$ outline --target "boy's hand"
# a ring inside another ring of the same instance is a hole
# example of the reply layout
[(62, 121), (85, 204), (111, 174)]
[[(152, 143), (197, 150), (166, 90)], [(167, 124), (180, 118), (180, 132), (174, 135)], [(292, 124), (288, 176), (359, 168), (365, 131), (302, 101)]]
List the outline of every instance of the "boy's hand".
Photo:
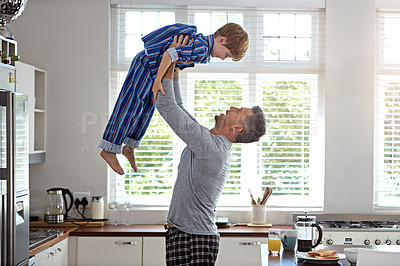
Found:
[(162, 95), (165, 95), (165, 93), (162, 86), (161, 79), (160, 79), (157, 77), (154, 82), (152, 88), (154, 103), (156, 103), (158, 92), (161, 91)]

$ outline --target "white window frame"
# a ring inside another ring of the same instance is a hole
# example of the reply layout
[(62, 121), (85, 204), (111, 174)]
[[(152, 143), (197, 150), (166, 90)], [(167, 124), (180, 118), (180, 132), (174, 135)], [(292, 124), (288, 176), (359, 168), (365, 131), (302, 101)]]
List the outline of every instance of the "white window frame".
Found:
[[(213, 61), (206, 65), (198, 65), (194, 68), (186, 69), (181, 72), (181, 88), (185, 106), (189, 111), (193, 112), (193, 92), (190, 87), (190, 80), (196, 77), (207, 75), (212, 76), (221, 76), (233, 74), (243, 79), (245, 83), (244, 90), (243, 106), (249, 106), (256, 105), (261, 93), (257, 88), (259, 85), (257, 80), (263, 75), (270, 74), (313, 74), (318, 75), (318, 116), (315, 121), (318, 134), (319, 152), (317, 156), (320, 162), (317, 172), (315, 184), (316, 188), (313, 196), (306, 200), (302, 201), (295, 200), (289, 204), (282, 205), (277, 201), (270, 199), (271, 206), (287, 208), (300, 207), (323, 209), (324, 173), (324, 156), (325, 152), (323, 143), (325, 138), (324, 129), (324, 63), (323, 59), (324, 49), (324, 10), (270, 9), (266, 10), (245, 8), (240, 10), (244, 12), (244, 29), (255, 27), (255, 31), (249, 32), (250, 38), (250, 46), (247, 54), (243, 60), (231, 64), (225, 61)], [(262, 29), (263, 13), (276, 11), (289, 13), (300, 12), (307, 12), (313, 14), (313, 22), (315, 18), (319, 22), (313, 26), (312, 55), (313, 60), (296, 62), (290, 61), (267, 62), (263, 61), (262, 50), (256, 47), (263, 47), (263, 38)], [(245, 166), (247, 176), (257, 177), (248, 182), (248, 186), (259, 188), (260, 178), (257, 168), (256, 161), (249, 156), (243, 156), (242, 161)], [(175, 20), (183, 23), (194, 24), (194, 12), (211, 9), (208, 7), (180, 7)], [(144, 196), (142, 200), (134, 200), (133, 205), (164, 206), (170, 205), (167, 197), (149, 203)], [(249, 202), (248, 187), (242, 187), (241, 194), (237, 199), (235, 206), (248, 206)], [(260, 146), (256, 143), (250, 144), (240, 144), (243, 152), (256, 154)], [(122, 177), (113, 178), (115, 174), (110, 169), (109, 174), (109, 191), (115, 189), (116, 184), (123, 181)], [(226, 205), (230, 200), (221, 198), (217, 206), (225, 206), (234, 207), (231, 205)], [(183, 146), (182, 142), (174, 145), (181, 147), (174, 152), (179, 155)], [(223, 8), (224, 11), (238, 12), (238, 8)], [(159, 10), (173, 11), (174, 9), (168, 8)], [(129, 67), (130, 62), (125, 62), (125, 68)], [(179, 162), (179, 156), (176, 161)]]

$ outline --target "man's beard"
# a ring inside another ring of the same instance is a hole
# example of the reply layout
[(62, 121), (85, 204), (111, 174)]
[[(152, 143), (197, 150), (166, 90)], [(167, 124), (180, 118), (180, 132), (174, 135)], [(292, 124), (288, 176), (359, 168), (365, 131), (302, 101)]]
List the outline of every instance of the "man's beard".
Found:
[(218, 128), (219, 124), (220, 124), (221, 118), (219, 115), (215, 115), (214, 119), (215, 117), (215, 124), (214, 128)]

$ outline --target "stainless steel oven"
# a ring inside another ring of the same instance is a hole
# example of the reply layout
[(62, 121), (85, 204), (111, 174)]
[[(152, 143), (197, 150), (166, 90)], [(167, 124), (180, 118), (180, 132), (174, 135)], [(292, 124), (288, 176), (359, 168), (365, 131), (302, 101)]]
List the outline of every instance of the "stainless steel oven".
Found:
[(400, 245), (400, 215), (353, 214), (313, 214), (317, 219), (317, 224), (319, 224), (323, 232), (322, 244), (327, 245), (378, 245)]

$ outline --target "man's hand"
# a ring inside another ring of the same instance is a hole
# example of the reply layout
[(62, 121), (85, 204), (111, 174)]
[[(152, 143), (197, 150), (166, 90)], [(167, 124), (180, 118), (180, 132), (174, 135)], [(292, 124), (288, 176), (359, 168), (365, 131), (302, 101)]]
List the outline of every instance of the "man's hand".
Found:
[[(156, 103), (158, 92), (161, 91), (162, 95), (165, 95), (161, 82), (162, 78), (157, 73), (157, 76), (153, 84), (152, 88), (154, 103)], [(185, 36), (181, 35), (179, 37), (177, 35), (173, 37), (173, 42), (170, 47), (176, 47), (182, 45), (187, 45), (189, 38), (189, 34), (184, 37)], [(169, 57), (169, 60), (171, 60), (170, 56), (168, 52), (164, 52), (163, 58), (160, 64), (160, 67), (163, 62), (165, 56)], [(169, 69), (171, 65), (175, 65), (175, 63), (170, 63), (167, 69)], [(162, 76), (164, 77), (166, 73), (165, 72)], [(172, 74), (170, 74), (171, 78), (169, 79), (172, 79)]]

